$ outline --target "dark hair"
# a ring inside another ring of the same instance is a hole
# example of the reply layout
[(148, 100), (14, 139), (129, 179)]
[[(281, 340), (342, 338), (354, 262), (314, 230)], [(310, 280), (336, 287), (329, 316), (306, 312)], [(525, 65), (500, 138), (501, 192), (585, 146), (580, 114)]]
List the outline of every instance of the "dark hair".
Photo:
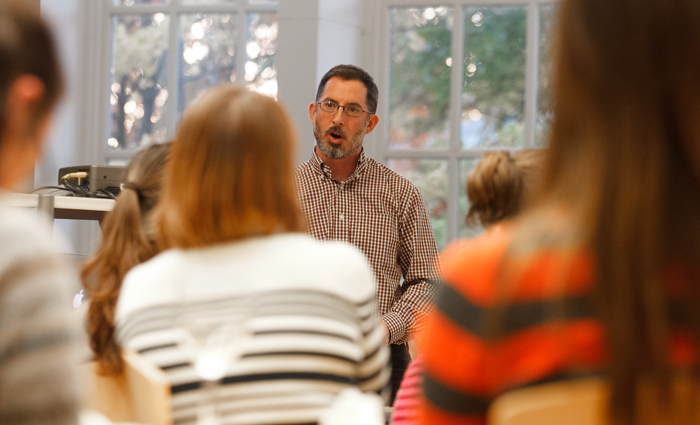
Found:
[(467, 179), (467, 194), (470, 206), (465, 222), (469, 226), (479, 225), (486, 227), (504, 219), (511, 218), (518, 214), (529, 200), (537, 179), (542, 158), (542, 152), (538, 149), (527, 149), (516, 152), (512, 157), (508, 151), (487, 152), (470, 172)]
[(0, 5), (0, 133), (5, 125), (6, 114), (5, 110), (8, 91), (14, 80), (22, 75), (33, 75), (37, 77), (43, 82), (45, 91), (43, 97), (36, 103), (35, 108), (32, 112), (32, 121), (35, 123), (48, 114), (55, 105), (63, 92), (63, 78), (56, 51), (53, 36), (48, 26), (41, 18), (37, 9), (28, 5), (26, 1), (12, 0), (1, 0)]
[(156, 210), (152, 209), (160, 194), (166, 162), (170, 151), (171, 143), (151, 146), (137, 153), (130, 162), (127, 172), (127, 184), (120, 194), (114, 207), (106, 216), (102, 225), (103, 240), (94, 257), (84, 263), (81, 274), (83, 285), (89, 292), (90, 302), (87, 324), (90, 344), (98, 364), (100, 373), (108, 375), (121, 373), (123, 367), (120, 350), (114, 338), (114, 313), (123, 278), (130, 269), (154, 256), (157, 252), (153, 219)]
[(366, 71), (359, 67), (352, 65), (337, 65), (329, 70), (322, 78), (319, 84), (315, 100), (319, 101), (328, 81), (333, 77), (337, 77), (344, 80), (357, 80), (362, 82), (367, 89), (366, 101), (369, 112), (376, 113), (378, 101), (378, 89), (373, 79)]
[(296, 131), (286, 111), (281, 104), (269, 97), (241, 87), (223, 86), (210, 90), (185, 112), (173, 149), (172, 159), (167, 167), (162, 199), (158, 206), (158, 243), (163, 249), (197, 247), (284, 232), (298, 232), (303, 230), (303, 219), (294, 187), (293, 170), (293, 152), (297, 145)]

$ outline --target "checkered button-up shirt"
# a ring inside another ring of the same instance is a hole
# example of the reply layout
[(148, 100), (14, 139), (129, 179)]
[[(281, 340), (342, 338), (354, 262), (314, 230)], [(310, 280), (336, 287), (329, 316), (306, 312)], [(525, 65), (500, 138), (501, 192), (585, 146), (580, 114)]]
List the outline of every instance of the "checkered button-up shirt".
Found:
[(358, 247), (365, 255), (372, 267), (377, 283), (377, 302), (380, 316), (390, 330), (390, 343), (399, 344), (409, 341), (421, 327), (421, 323), (432, 304), (434, 292), (434, 283), (438, 278), (438, 271), (434, 267), (438, 260), (436, 244), (424, 202), (417, 188), (407, 180), (371, 158), (367, 158), (362, 149), (356, 169), (343, 183), (332, 178), (331, 171), (314, 152), (312, 158), (298, 167), (295, 174), (301, 206), (306, 215), (309, 234), (318, 239), (346, 241)]

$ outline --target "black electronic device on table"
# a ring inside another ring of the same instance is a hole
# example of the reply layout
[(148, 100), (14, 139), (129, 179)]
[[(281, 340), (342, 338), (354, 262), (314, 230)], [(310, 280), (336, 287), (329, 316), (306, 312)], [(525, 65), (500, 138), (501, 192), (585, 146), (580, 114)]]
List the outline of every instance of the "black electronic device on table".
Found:
[(108, 166), (87, 165), (83, 166), (73, 166), (60, 168), (58, 174), (58, 184), (83, 190), (87, 194), (94, 194), (98, 197), (100, 193), (112, 197), (118, 195), (126, 182), (127, 167), (123, 166)]

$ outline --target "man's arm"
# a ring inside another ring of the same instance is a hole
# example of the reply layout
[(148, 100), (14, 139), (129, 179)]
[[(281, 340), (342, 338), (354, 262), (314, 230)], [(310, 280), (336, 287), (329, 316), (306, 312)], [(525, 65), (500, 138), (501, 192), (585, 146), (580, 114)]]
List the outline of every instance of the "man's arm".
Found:
[(403, 209), (399, 224), (399, 248), (397, 254), (397, 259), (404, 278), (401, 297), (382, 318), (390, 334), (389, 342), (393, 344), (404, 343), (413, 338), (415, 334), (423, 327), (422, 323), (432, 305), (435, 291), (435, 283), (440, 279), (440, 270), (438, 254), (430, 221), (423, 199), (415, 186), (410, 185), (406, 195)]

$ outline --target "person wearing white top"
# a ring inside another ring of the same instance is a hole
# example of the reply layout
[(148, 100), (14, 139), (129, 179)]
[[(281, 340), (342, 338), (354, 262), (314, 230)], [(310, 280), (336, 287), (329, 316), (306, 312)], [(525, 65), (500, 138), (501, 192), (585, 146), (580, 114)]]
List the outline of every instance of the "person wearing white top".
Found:
[(116, 337), (122, 347), (137, 352), (164, 371), (172, 389), (173, 423), (190, 424), (202, 419), (203, 411), (218, 417), (221, 423), (270, 424), (315, 424), (340, 392), (351, 387), (372, 393), (382, 393), (389, 379), (388, 354), (376, 313), (374, 276), (365, 258), (356, 248), (341, 242), (319, 242), (305, 235), (292, 178), (292, 149), (295, 145), (295, 135), (287, 114), (275, 100), (241, 88), (229, 87), (212, 90), (186, 112), (167, 166), (162, 198), (156, 208), (158, 242), (165, 251), (128, 272), (124, 280), (116, 310)]

